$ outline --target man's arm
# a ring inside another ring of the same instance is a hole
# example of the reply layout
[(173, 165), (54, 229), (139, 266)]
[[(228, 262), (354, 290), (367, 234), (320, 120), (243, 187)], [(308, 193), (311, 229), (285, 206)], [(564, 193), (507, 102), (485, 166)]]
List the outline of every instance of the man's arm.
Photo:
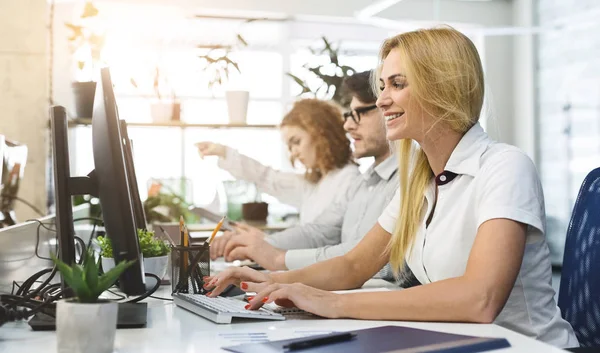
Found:
[(285, 264), (288, 269), (291, 270), (302, 268), (313, 264), (322, 261), (346, 254), (359, 243), (361, 239), (353, 239), (352, 241), (336, 244), (338, 245), (329, 245), (317, 248), (309, 249), (296, 249), (288, 250), (285, 255)]
[(267, 242), (277, 248), (286, 250), (293, 249), (311, 249), (339, 244), (341, 240), (341, 230), (347, 208), (352, 195), (354, 195), (360, 183), (362, 176), (358, 176), (352, 186), (348, 190), (344, 196), (339, 198), (336, 202), (327, 207), (324, 213), (319, 216), (314, 222), (291, 228), (281, 232), (275, 233), (265, 238)]

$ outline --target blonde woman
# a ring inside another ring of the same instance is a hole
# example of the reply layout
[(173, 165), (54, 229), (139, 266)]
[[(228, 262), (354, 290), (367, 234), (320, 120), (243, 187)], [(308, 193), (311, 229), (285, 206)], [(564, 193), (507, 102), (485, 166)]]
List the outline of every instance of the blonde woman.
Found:
[[(444, 321), (486, 323), (493, 322), (531, 337), (562, 347), (577, 346), (577, 340), (570, 325), (563, 320), (554, 300), (548, 247), (544, 237), (544, 203), (539, 179), (533, 163), (524, 153), (513, 147), (492, 141), (478, 123), (484, 95), (483, 71), (476, 48), (466, 36), (449, 27), (404, 33), (385, 41), (380, 52), (381, 66), (378, 82), (380, 93), (377, 104), (384, 114), (390, 140), (399, 140), (401, 181), (399, 191), (377, 223), (354, 249), (345, 255), (295, 271), (267, 274), (244, 268), (232, 269), (208, 279), (207, 288), (213, 287), (210, 297), (218, 295), (229, 283), (237, 283), (242, 289), (258, 292), (247, 308), (256, 309), (264, 302), (277, 302), (298, 307), (325, 317), (388, 320)], [(398, 272), (405, 261), (422, 285), (398, 291), (339, 295), (328, 291), (359, 287), (389, 261)]]
[(292, 166), (297, 160), (307, 169), (304, 175), (282, 172), (263, 165), (259, 162), (242, 154), (231, 148), (211, 142), (201, 142), (196, 144), (201, 156), (214, 155), (219, 157), (218, 165), (232, 174), (236, 178), (255, 183), (259, 190), (275, 197), (282, 202), (298, 208), (301, 223), (312, 222), (331, 203), (344, 193), (359, 172), (358, 168), (353, 159), (349, 141), (344, 130), (341, 110), (336, 106), (326, 101), (315, 99), (303, 99), (296, 102), (282, 120), (280, 128), (283, 139), (288, 146)]

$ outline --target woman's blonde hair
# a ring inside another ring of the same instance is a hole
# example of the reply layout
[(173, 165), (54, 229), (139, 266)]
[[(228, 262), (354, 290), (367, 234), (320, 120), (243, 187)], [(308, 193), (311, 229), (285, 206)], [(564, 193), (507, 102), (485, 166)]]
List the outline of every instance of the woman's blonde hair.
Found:
[[(319, 181), (323, 176), (332, 170), (343, 167), (349, 163), (353, 163), (352, 153), (349, 140), (343, 127), (343, 119), (341, 108), (333, 103), (327, 101), (316, 99), (302, 99), (295, 102), (292, 108), (283, 118), (280, 126), (294, 126), (304, 130), (311, 136), (312, 144), (316, 151), (316, 167), (306, 169), (305, 178), (309, 181), (315, 183)], [(293, 166), (296, 160), (292, 156), (290, 160)]]
[[(424, 112), (443, 122), (453, 130), (463, 134), (478, 121), (483, 103), (484, 91), (484, 80), (481, 62), (476, 47), (468, 37), (453, 28), (439, 28), (420, 30), (404, 33), (388, 39), (382, 45), (379, 56), (381, 63), (377, 77), (381, 72), (381, 65), (392, 50), (398, 50), (406, 71), (405, 75), (410, 88), (412, 101), (420, 106)], [(398, 149), (401, 203), (400, 212), (392, 238), (388, 246), (391, 264), (397, 276), (404, 266), (405, 256), (409, 253), (423, 216), (424, 194), (433, 174), (425, 153), (410, 139), (400, 141)], [(379, 85), (379, 76), (373, 84)]]

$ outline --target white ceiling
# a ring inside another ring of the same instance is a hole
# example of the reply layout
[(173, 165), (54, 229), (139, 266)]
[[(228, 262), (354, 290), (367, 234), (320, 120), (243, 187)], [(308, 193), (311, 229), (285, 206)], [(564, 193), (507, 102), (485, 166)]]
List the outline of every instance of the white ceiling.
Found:
[[(213, 14), (253, 16), (271, 15), (300, 16), (304, 15), (353, 18), (356, 12), (378, 0), (221, 0), (217, 1), (213, 0), (95, 0), (96, 3), (111, 2), (164, 5), (180, 7), (193, 14)], [(427, 21), (461, 23), (476, 23), (488, 26), (502, 26), (510, 24), (512, 16), (512, 5), (510, 0), (401, 0), (377, 16), (396, 21)], [(54, 0), (58, 2), (67, 2), (76, 0)]]

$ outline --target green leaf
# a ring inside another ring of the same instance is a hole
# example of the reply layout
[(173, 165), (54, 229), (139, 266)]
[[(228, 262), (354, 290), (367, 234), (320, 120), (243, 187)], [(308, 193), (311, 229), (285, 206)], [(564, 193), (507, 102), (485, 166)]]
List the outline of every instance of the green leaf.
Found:
[(109, 271), (100, 276), (96, 290), (102, 293), (113, 285), (121, 274), (129, 267), (135, 263), (135, 261), (122, 261), (114, 267)]
[(97, 296), (93, 297), (92, 293), (85, 280), (85, 274), (81, 266), (74, 264), (72, 267), (73, 272), (72, 283), (68, 283), (75, 293), (79, 301), (83, 303), (89, 303), (97, 301)]
[(229, 59), (229, 63), (238, 71), (238, 73), (242, 74), (241, 73), (240, 69), (237, 63), (230, 60)]
[(85, 273), (85, 280), (88, 288), (93, 289), (97, 287), (98, 281), (98, 265), (95, 260), (92, 250), (86, 251), (86, 252), (83, 264), (84, 269)]
[(66, 283), (70, 285), (73, 281), (73, 272), (71, 268), (66, 264), (62, 261), (57, 258), (52, 254), (51, 253), (51, 257), (56, 266)]
[(248, 46), (248, 44), (244, 38), (239, 34), (237, 34), (237, 39), (244, 47)]

